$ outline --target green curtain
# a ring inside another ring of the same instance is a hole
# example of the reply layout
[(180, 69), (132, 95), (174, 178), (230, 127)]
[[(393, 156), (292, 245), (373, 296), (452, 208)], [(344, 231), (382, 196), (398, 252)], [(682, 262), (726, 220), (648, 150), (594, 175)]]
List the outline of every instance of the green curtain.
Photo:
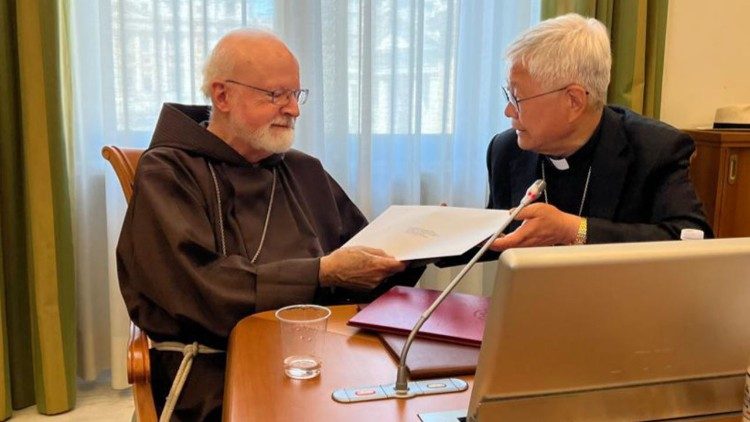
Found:
[(0, 421), (9, 418), (13, 410), (36, 404), (39, 413), (54, 414), (70, 410), (75, 404), (75, 370), (76, 356), (75, 293), (70, 205), (66, 167), (65, 130), (63, 116), (61, 28), (62, 4), (57, 0), (0, 0), (0, 153), (0, 328), (3, 334), (0, 352)]
[(613, 56), (612, 78), (608, 93), (608, 103), (626, 106), (644, 115), (659, 119), (660, 105), (668, 0), (542, 0), (542, 20), (567, 13), (574, 12), (590, 17), (594, 17), (603, 23), (610, 31)]

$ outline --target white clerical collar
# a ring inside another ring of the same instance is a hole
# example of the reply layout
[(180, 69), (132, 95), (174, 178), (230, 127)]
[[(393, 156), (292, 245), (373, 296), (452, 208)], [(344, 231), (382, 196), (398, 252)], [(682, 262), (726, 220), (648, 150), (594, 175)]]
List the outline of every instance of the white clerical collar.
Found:
[(568, 170), (570, 167), (567, 160), (563, 157), (564, 158), (556, 159), (551, 157), (547, 157), (549, 160), (557, 170)]

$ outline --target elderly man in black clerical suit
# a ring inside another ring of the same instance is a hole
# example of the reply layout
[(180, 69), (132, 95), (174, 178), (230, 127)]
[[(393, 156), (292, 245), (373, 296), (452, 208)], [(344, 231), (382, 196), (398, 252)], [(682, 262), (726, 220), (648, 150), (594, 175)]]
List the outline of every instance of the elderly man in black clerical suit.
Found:
[(508, 102), (504, 114), (512, 120), (512, 129), (496, 135), (488, 147), (487, 158), (490, 188), (489, 208), (507, 209), (517, 205), (530, 184), (537, 179), (545, 179), (547, 188), (540, 200), (521, 211), (511, 233), (495, 241), (491, 248), (497, 252), (512, 247), (679, 239), (682, 228), (702, 229), (707, 237), (713, 236), (688, 175), (689, 160), (695, 146), (688, 136), (665, 124), (639, 115), (625, 108), (605, 105), (612, 61), (607, 30), (599, 21), (571, 14), (541, 22), (523, 34), (509, 46), (507, 54), (509, 69), (508, 85), (503, 89)]

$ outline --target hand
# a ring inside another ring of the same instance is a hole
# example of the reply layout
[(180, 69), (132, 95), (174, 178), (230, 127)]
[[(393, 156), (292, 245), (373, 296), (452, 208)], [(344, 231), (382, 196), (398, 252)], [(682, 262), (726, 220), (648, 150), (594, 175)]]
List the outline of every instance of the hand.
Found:
[(517, 247), (545, 246), (574, 243), (582, 217), (562, 212), (554, 206), (542, 203), (536, 203), (527, 206), (516, 215), (516, 220), (523, 220), (521, 226), (511, 233), (494, 241), (490, 247), (491, 250), (500, 252), (506, 249)]
[(322, 257), (320, 263), (319, 278), (321, 286), (340, 286), (357, 290), (369, 291), (376, 287), (387, 277), (406, 268), (406, 264), (395, 259), (379, 249), (358, 246), (356, 247), (348, 247), (339, 249), (326, 256)]

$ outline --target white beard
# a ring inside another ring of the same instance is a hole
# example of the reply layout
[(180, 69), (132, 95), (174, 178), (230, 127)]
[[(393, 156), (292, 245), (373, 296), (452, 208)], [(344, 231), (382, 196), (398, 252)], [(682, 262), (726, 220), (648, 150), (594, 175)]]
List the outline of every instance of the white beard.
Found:
[[(256, 150), (269, 152), (274, 154), (287, 152), (292, 146), (294, 139), (294, 119), (276, 120), (272, 124), (256, 129), (248, 129), (244, 128), (239, 125), (233, 125), (235, 134), (246, 143)], [(278, 124), (287, 125), (289, 128), (272, 127), (273, 124)]]

